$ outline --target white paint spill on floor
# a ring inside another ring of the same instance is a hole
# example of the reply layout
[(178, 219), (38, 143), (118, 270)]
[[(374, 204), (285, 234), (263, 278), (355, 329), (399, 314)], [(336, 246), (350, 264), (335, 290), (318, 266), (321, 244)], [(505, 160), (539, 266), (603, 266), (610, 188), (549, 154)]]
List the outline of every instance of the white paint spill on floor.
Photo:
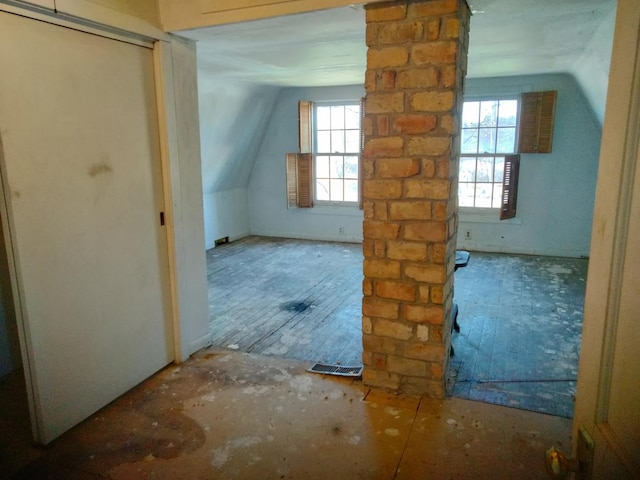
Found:
[(218, 469), (222, 468), (226, 462), (230, 459), (231, 455), (234, 450), (250, 448), (251, 447), (261, 443), (262, 439), (258, 437), (241, 437), (227, 441), (222, 447), (218, 448), (213, 451), (213, 458), (211, 462), (212, 466)]

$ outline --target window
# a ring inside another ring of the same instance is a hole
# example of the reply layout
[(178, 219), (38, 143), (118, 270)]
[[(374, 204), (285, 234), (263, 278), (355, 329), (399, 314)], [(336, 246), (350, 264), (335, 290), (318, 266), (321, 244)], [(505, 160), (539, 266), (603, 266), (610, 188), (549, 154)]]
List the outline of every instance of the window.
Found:
[(363, 99), (358, 102), (313, 104), (314, 102), (301, 100), (298, 104), (298, 129), (299, 153), (286, 153), (286, 187), (288, 208), (312, 208), (315, 203), (337, 205), (357, 205), (361, 209), (361, 154), (363, 143), (362, 129)]
[(518, 100), (513, 98), (472, 101), (465, 101), (463, 107), (459, 172), (458, 200), (460, 207), (491, 208), (501, 208), (503, 203), (503, 185), (506, 157), (515, 152), (518, 114)]
[(516, 150), (520, 153), (551, 153), (554, 127), (555, 107), (557, 91), (523, 93), (519, 98), (484, 99), (464, 102), (462, 119), (459, 173), (458, 201), (460, 207), (499, 209), (501, 221), (515, 217), (516, 211), (520, 156), (515, 154)]
[(359, 199), (359, 164), (361, 143), (360, 134), (360, 122), (361, 112), (359, 102), (344, 104), (315, 104), (314, 139), (314, 191), (316, 203), (328, 203), (343, 202), (356, 204)]

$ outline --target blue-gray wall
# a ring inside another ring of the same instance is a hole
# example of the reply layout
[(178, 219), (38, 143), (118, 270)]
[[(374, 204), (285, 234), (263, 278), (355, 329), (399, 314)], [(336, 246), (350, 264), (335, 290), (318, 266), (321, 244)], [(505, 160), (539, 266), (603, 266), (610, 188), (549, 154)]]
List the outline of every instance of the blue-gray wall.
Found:
[[(600, 146), (601, 127), (589, 104), (572, 76), (555, 74), (534, 76), (478, 79), (466, 79), (465, 97), (501, 95), (533, 91), (557, 90), (553, 151), (549, 154), (521, 154), (521, 159), (516, 219), (500, 222), (497, 213), (489, 215), (476, 215), (460, 211), (458, 233), (458, 248), (483, 251), (577, 257), (588, 256), (589, 250), (596, 180)], [(471, 239), (465, 238), (468, 230)]]
[[(228, 236), (233, 240), (249, 234), (298, 238), (359, 242), (362, 238), (362, 212), (356, 208), (318, 207), (311, 209), (288, 209), (286, 202), (285, 173), (285, 153), (298, 151), (297, 103), (302, 99), (321, 101), (355, 100), (364, 95), (363, 86), (350, 86), (315, 88), (285, 88), (232, 86), (221, 90), (209, 90), (200, 97), (205, 217), (208, 249), (215, 239)], [(517, 217), (500, 223), (497, 212), (481, 215), (460, 211), (458, 247), (472, 250), (577, 257), (588, 256), (600, 144), (601, 128), (597, 118), (572, 75), (547, 75), (466, 80), (466, 97), (518, 94), (527, 91), (558, 90), (553, 151), (549, 154), (522, 154)], [(468, 230), (472, 238), (464, 237)]]
[(250, 227), (252, 234), (258, 235), (354, 242), (362, 242), (362, 212), (356, 207), (316, 207), (309, 209), (288, 209), (286, 200), (285, 167), (285, 154), (298, 151), (298, 100), (325, 101), (357, 101), (364, 96), (363, 86), (342, 86), (340, 87), (308, 88), (288, 88), (281, 90), (250, 178), (248, 193), (249, 197)]

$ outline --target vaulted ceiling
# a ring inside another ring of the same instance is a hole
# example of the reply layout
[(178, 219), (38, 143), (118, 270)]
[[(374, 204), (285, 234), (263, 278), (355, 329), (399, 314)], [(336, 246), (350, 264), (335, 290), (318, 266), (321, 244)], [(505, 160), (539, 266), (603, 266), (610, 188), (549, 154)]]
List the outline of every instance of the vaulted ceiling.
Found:
[[(560, 72), (571, 73), (581, 86), (599, 120), (603, 118), (615, 16), (616, 0), (489, 0), (470, 0), (472, 12), (468, 66), (468, 77), (490, 77)], [(282, 86), (319, 86), (357, 84), (363, 83), (366, 60), (364, 9), (361, 5), (276, 18), (177, 32), (198, 42), (198, 55), (200, 87), (205, 90), (215, 87), (220, 76), (242, 82)]]

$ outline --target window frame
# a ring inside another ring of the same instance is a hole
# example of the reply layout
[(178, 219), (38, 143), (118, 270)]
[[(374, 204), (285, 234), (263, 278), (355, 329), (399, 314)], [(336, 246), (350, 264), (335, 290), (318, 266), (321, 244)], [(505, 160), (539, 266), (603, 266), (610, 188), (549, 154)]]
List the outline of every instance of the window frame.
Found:
[[(356, 179), (357, 189), (357, 198), (355, 201), (323, 200), (318, 199), (317, 192), (317, 158), (320, 156), (331, 156), (331, 152), (318, 152), (317, 147), (318, 126), (317, 113), (319, 107), (344, 106), (356, 106), (360, 109), (359, 114), (360, 122), (358, 130), (358, 138), (360, 139), (362, 135), (362, 103), (361, 99), (346, 99), (342, 100), (320, 101), (313, 101), (312, 122), (312, 146), (313, 168), (312, 176), (313, 186), (313, 202), (315, 206), (323, 207), (359, 208), (362, 191), (362, 174), (361, 170), (362, 160), (361, 141), (356, 152), (346, 152), (337, 154), (346, 157), (357, 157), (358, 173)], [(350, 130), (345, 128), (343, 131)]]
[[(467, 214), (488, 215), (495, 217), (495, 214), (501, 212), (502, 206), (499, 201), (499, 206), (492, 207), (460, 206), (460, 162), (463, 157), (489, 158), (494, 157), (503, 157), (506, 163), (506, 157), (518, 154), (520, 130), (520, 117), (522, 105), (522, 94), (510, 93), (501, 95), (485, 94), (465, 95), (463, 99), (463, 109), (466, 102), (497, 101), (512, 100), (517, 102), (515, 133), (515, 138), (512, 152), (478, 153), (462, 153), (462, 134), (464, 129), (462, 119), (460, 121), (460, 132), (458, 161), (457, 204), (459, 213)], [(492, 181), (493, 185), (503, 182), (498, 182)], [(503, 191), (501, 188), (500, 198), (502, 198)], [(495, 172), (495, 159), (494, 161), (494, 174)], [(474, 184), (479, 182), (473, 182)]]

